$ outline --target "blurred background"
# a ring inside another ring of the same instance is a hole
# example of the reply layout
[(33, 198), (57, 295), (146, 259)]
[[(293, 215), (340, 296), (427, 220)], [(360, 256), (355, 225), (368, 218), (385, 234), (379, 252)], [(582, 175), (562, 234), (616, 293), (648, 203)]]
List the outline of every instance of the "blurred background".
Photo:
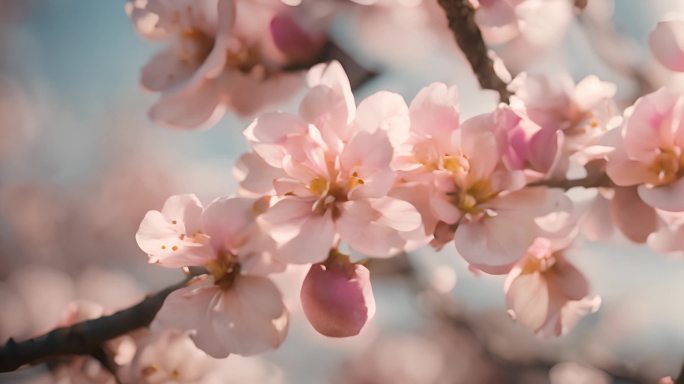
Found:
[[(97, 302), (111, 312), (137, 302), (146, 293), (180, 280), (178, 272), (151, 266), (133, 238), (145, 211), (159, 208), (170, 194), (194, 192), (204, 201), (238, 192), (231, 169), (236, 159), (247, 147), (241, 133), (250, 120), (226, 116), (214, 129), (198, 132), (182, 132), (155, 126), (147, 119), (147, 110), (157, 96), (145, 93), (138, 85), (140, 69), (160, 46), (137, 37), (120, 1), (32, 0), (1, 0), (0, 17), (0, 340), (23, 339), (56, 327), (68, 303), (78, 298)], [(289, 336), (279, 350), (250, 360), (230, 356), (235, 375), (226, 377), (227, 383), (570, 383), (655, 382), (659, 377), (677, 374), (684, 358), (684, 262), (680, 255), (657, 254), (643, 246), (634, 246), (616, 234), (609, 242), (580, 242), (569, 257), (589, 278), (594, 292), (604, 299), (600, 311), (585, 318), (573, 332), (559, 339), (543, 341), (512, 321), (505, 312), (502, 278), (472, 275), (450, 245), (438, 253), (426, 247), (391, 265), (381, 265), (372, 278), (378, 313), (358, 337), (342, 340), (328, 339), (316, 333), (300, 312), (298, 289), (305, 270), (293, 270), (277, 278), (292, 313)], [(466, 117), (492, 109), (497, 99), (495, 93), (481, 90), (446, 29), (446, 22), (433, 0), (395, 1), (365, 6), (344, 6), (331, 24), (331, 37), (360, 63), (379, 74), (356, 90), (357, 100), (381, 89), (397, 91), (410, 100), (420, 88), (435, 80), (459, 85), (462, 115)], [(540, 22), (543, 41), (519, 38), (496, 47), (512, 74), (525, 70), (570, 74), (577, 80), (591, 73), (618, 84), (618, 102), (629, 106), (644, 85), (635, 68), (653, 84), (683, 85), (682, 79), (653, 64), (646, 45), (648, 32), (665, 13), (684, 10), (684, 3), (677, 0), (589, 0), (584, 21)], [(0, 375), (0, 382), (52, 382), (44, 366), (38, 366), (25, 372)], [(283, 110), (294, 110), (300, 97), (296, 96)]]

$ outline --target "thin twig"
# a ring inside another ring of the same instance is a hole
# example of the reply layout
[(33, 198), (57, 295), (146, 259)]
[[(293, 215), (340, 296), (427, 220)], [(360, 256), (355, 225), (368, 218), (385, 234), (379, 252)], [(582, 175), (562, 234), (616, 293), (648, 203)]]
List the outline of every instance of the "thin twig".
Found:
[(183, 281), (168, 287), (154, 294), (149, 295), (136, 305), (122, 310), (111, 315), (81, 322), (68, 327), (58, 328), (46, 334), (21, 342), (17, 342), (10, 338), (8, 342), (0, 348), (0, 372), (7, 372), (15, 370), (23, 365), (32, 363), (52, 357), (64, 355), (95, 355), (105, 342), (135, 330), (149, 325), (152, 321), (168, 295), (175, 290), (184, 286), (191, 279), (190, 275)]
[(475, 10), (468, 0), (438, 0), (438, 2), (445, 12), (447, 17), (449, 26), (459, 47), (465, 55), (482, 88), (497, 91), (499, 94), (501, 102), (508, 103), (511, 93), (507, 88), (507, 83), (499, 77), (494, 69), (494, 62), (488, 54), (488, 50), (481, 33), (480, 29), (475, 21)]

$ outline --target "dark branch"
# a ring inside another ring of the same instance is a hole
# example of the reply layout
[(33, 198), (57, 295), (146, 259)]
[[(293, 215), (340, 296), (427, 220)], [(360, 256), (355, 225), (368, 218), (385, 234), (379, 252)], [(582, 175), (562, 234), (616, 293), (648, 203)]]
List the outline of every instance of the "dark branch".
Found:
[(494, 69), (494, 63), (488, 54), (488, 50), (478, 26), (475, 21), (475, 12), (468, 0), (438, 0), (439, 4), (444, 10), (448, 20), (448, 24), (458, 45), (466, 57), (482, 88), (497, 91), (502, 102), (508, 103), (511, 94), (507, 88), (507, 83), (500, 78), (496, 73)]
[(613, 185), (607, 175), (603, 174), (596, 176), (588, 176), (584, 178), (578, 179), (543, 180), (530, 184), (530, 186), (544, 186), (552, 188), (559, 188), (567, 190), (577, 187), (589, 188), (612, 187)]
[(0, 349), (0, 372), (7, 372), (15, 370), (23, 365), (49, 358), (64, 355), (96, 355), (105, 342), (150, 324), (161, 307), (166, 297), (175, 290), (182, 287), (189, 281), (190, 277), (183, 281), (168, 287), (154, 294), (149, 295), (138, 304), (110, 315), (91, 320), (84, 321), (71, 326), (58, 328), (46, 334), (21, 342), (17, 342), (11, 339)]

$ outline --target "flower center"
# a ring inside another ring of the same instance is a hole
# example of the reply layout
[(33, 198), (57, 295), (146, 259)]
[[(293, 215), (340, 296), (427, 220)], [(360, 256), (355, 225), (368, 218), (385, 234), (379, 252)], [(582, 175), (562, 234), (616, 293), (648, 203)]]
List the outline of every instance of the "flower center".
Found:
[(220, 251), (215, 259), (205, 265), (209, 273), (214, 279), (214, 284), (219, 286), (223, 289), (229, 289), (232, 285), (236, 277), (240, 274), (241, 266), (237, 260), (237, 256), (228, 251)]
[(659, 152), (650, 166), (649, 170), (656, 175), (657, 179), (656, 185), (665, 185), (674, 181), (684, 173), (684, 156), (682, 153), (681, 148), (676, 148), (672, 149), (659, 149)]
[(364, 178), (359, 177), (358, 172), (353, 172), (345, 182), (339, 183), (333, 182), (323, 177), (319, 176), (311, 180), (308, 186), (309, 191), (313, 194), (318, 197), (313, 209), (317, 213), (321, 214), (325, 213), (327, 209), (332, 208), (334, 217), (339, 213), (335, 207), (335, 203), (344, 202), (348, 200), (348, 193), (358, 187), (365, 184)]
[(454, 192), (448, 193), (452, 198), (453, 204), (457, 206), (461, 212), (469, 214), (477, 214), (483, 211), (481, 204), (482, 204), (497, 196), (499, 194), (493, 190), (489, 181), (485, 179), (476, 182), (466, 189), (459, 189)]
[(184, 30), (181, 34), (178, 46), (176, 52), (181, 62), (196, 67), (202, 64), (209, 55), (213, 48), (215, 40), (203, 32), (195, 28), (190, 28)]
[(539, 257), (535, 255), (528, 254), (526, 262), (522, 270), (522, 274), (541, 273), (545, 273), (549, 271), (553, 268), (556, 263), (556, 258), (553, 254), (547, 255), (543, 257)]
[(226, 51), (226, 66), (232, 68), (236, 69), (244, 73), (248, 73), (257, 65), (261, 62), (261, 55), (258, 47), (254, 45), (249, 46), (244, 44), (238, 44), (239, 48), (234, 49), (230, 48)]

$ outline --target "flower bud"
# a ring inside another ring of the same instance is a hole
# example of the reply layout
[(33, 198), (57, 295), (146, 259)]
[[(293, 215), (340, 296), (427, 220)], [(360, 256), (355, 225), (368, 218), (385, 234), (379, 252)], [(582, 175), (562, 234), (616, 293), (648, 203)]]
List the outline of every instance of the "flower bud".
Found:
[(319, 31), (314, 30), (313, 26), (307, 28), (297, 23), (291, 12), (284, 11), (278, 14), (271, 20), (270, 29), (273, 40), (277, 48), (286, 56), (291, 60), (297, 63), (307, 63), (312, 61), (320, 52), (326, 42), (326, 38), (324, 34)]
[(375, 304), (368, 269), (362, 265), (350, 262), (347, 256), (333, 250), (327, 260), (322, 263), (313, 264), (304, 281), (301, 291), (301, 299), (304, 312), (312, 325), (319, 333), (331, 337), (347, 337), (356, 335), (360, 332), (367, 320), (373, 317), (375, 310)]

